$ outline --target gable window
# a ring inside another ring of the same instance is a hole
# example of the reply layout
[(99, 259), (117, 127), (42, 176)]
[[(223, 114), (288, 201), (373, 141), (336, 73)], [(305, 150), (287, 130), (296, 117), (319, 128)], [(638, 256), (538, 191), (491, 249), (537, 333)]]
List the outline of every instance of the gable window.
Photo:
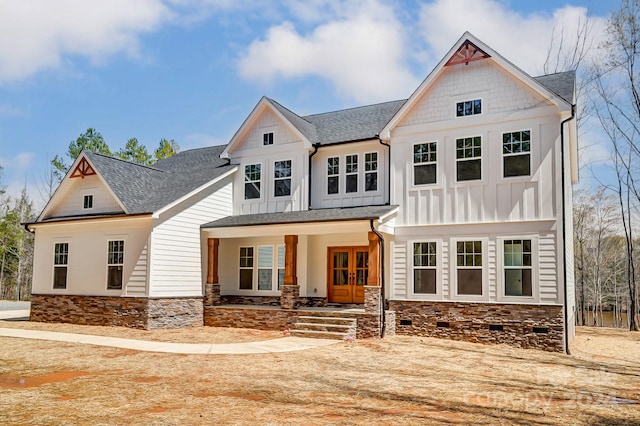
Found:
[(83, 204), (83, 208), (86, 209), (92, 209), (93, 207), (93, 195), (84, 195)]
[(511, 132), (503, 134), (503, 173), (504, 177), (526, 176), (530, 175), (530, 130)]
[(437, 180), (436, 176), (437, 170), (437, 154), (436, 150), (437, 146), (437, 142), (430, 142), (428, 143), (421, 143), (413, 145), (414, 185), (435, 184)]
[(474, 115), (481, 114), (482, 110), (481, 99), (474, 100), (461, 102), (456, 103), (456, 116), (459, 117)]
[(436, 242), (419, 242), (413, 244), (413, 282), (415, 294), (436, 294)]
[(378, 172), (377, 174), (378, 166), (378, 156), (376, 152), (370, 153), (365, 153), (365, 191), (377, 191), (378, 183)]
[(456, 181), (480, 180), (482, 175), (481, 168), (481, 139), (480, 135), (475, 137), (472, 137), (456, 139)]
[(68, 252), (69, 247), (68, 243), (55, 243), (54, 248), (54, 265), (53, 288), (56, 289), (66, 289), (67, 283)]
[(273, 145), (274, 141), (274, 134), (273, 132), (263, 133), (263, 145)]
[(457, 251), (457, 295), (482, 295), (482, 277), (483, 273), (482, 262), (482, 241), (458, 241), (456, 245)]
[(253, 247), (240, 247), (239, 278), (239, 289), (244, 290), (253, 290), (253, 275), (254, 255), (254, 251)]
[(331, 157), (327, 159), (327, 194), (339, 194), (339, 172), (340, 174), (339, 165), (339, 157)]
[(358, 192), (358, 155), (354, 154), (355, 155), (346, 155), (346, 168), (345, 172), (346, 184), (346, 193)]
[(291, 160), (286, 160), (284, 161), (276, 161), (274, 164), (274, 196), (289, 196), (291, 193)]
[(245, 186), (244, 191), (245, 189), (244, 198), (247, 199), (255, 199), (260, 198), (261, 164), (251, 164), (245, 166), (245, 174), (244, 178)]
[(122, 289), (124, 257), (124, 241), (121, 240), (108, 241), (108, 257), (107, 266), (108, 270), (107, 283), (107, 289)]
[(503, 245), (504, 251), (504, 272), (505, 296), (532, 296), (532, 241), (525, 239), (519, 240), (505, 240)]

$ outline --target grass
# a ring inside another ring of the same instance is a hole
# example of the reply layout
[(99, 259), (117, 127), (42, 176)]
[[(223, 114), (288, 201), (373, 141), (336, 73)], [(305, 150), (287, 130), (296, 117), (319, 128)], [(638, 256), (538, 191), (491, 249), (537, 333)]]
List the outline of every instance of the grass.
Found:
[[(510, 424), (537, 425), (570, 424), (640, 424), (640, 334), (617, 330), (580, 328), (572, 347), (573, 356), (502, 346), (491, 346), (435, 339), (397, 336), (392, 338), (358, 340), (306, 351), (263, 355), (174, 355), (25, 339), (0, 338), (0, 423), (49, 425), (70, 424), (106, 425), (117, 424), (162, 425), (184, 424), (281, 425), (297, 424), (314, 425), (386, 424), (401, 425), (428, 424)], [(252, 331), (203, 327), (189, 330), (143, 332), (147, 339), (156, 340), (223, 342), (233, 338), (267, 336)], [(99, 329), (120, 337), (132, 337), (130, 329), (90, 327), (92, 333)], [(0, 326), (40, 327), (44, 324), (0, 322)], [(54, 325), (63, 332), (68, 327), (84, 327)]]

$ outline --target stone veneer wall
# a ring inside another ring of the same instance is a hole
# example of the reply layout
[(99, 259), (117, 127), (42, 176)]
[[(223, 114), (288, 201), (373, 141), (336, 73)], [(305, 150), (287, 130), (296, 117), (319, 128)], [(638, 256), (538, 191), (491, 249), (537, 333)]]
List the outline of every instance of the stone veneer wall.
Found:
[(445, 302), (400, 301), (390, 300), (389, 309), (396, 312), (396, 335), (416, 335), (484, 343), (503, 343), (524, 348), (533, 348), (559, 352), (564, 352), (563, 306)]
[(30, 320), (42, 322), (56, 322), (86, 325), (119, 326), (142, 329), (167, 328), (176, 328), (203, 325), (203, 305), (202, 298), (146, 298), (95, 296), (61, 295), (44, 295), (32, 294)]

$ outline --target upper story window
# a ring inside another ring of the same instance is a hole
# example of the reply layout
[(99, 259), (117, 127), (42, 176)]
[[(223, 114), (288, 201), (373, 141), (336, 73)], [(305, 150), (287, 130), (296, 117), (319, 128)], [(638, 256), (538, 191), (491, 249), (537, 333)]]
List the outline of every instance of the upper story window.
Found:
[(481, 157), (481, 139), (480, 135), (475, 137), (462, 138), (456, 140), (456, 180), (459, 181), (478, 180), (482, 178)]
[(456, 116), (459, 117), (474, 115), (481, 114), (482, 110), (482, 104), (481, 99), (475, 99), (477, 100), (465, 101), (456, 103)]
[(107, 264), (108, 270), (107, 285), (107, 289), (122, 289), (124, 257), (124, 241), (121, 240), (108, 241), (108, 260)]
[(274, 134), (273, 132), (263, 133), (263, 145), (273, 145), (274, 141)]
[(339, 175), (340, 171), (339, 164), (339, 157), (331, 157), (327, 159), (327, 194), (339, 194)]
[(436, 294), (436, 277), (437, 273), (436, 268), (436, 242), (418, 242), (413, 244), (413, 282), (415, 294)]
[(530, 130), (505, 133), (503, 135), (503, 177), (530, 176)]
[(346, 184), (346, 193), (358, 192), (358, 154), (353, 155), (346, 155), (346, 168), (345, 172)]
[(458, 241), (456, 246), (457, 252), (457, 295), (482, 295), (483, 291), (482, 274), (483, 276), (482, 247), (482, 241)]
[(261, 170), (261, 164), (251, 164), (245, 166), (244, 185), (244, 199), (255, 199), (260, 198)]
[(414, 185), (435, 184), (437, 180), (436, 175), (437, 177), (437, 154), (436, 150), (437, 146), (437, 142), (431, 142), (427, 143), (414, 144), (413, 148), (414, 180)]
[(378, 155), (375, 151), (371, 153), (365, 153), (365, 191), (377, 191), (378, 181)]
[(86, 209), (92, 209), (93, 207), (93, 195), (84, 195), (83, 204), (83, 208)]
[(66, 289), (67, 283), (68, 252), (69, 248), (69, 243), (55, 243), (54, 248), (54, 266), (53, 289)]
[(532, 296), (532, 244), (531, 240), (525, 239), (519, 240), (505, 240), (503, 245), (504, 263), (504, 286), (505, 296)]
[(274, 164), (274, 196), (289, 196), (291, 193), (291, 177), (292, 169), (291, 160), (286, 160), (284, 161), (276, 161)]

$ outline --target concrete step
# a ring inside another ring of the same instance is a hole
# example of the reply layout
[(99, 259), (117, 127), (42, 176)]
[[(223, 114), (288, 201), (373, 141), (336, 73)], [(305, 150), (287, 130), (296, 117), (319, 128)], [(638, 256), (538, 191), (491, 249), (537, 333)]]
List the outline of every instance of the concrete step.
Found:
[(329, 324), (356, 326), (357, 320), (354, 318), (350, 318), (327, 316), (299, 316), (298, 321), (302, 323), (316, 323)]
[(291, 336), (311, 338), (325, 339), (340, 340), (344, 340), (350, 334), (341, 332), (320, 331), (304, 330), (294, 329), (289, 332)]
[(292, 326), (290, 333), (295, 336), (304, 337), (322, 338), (327, 339), (343, 339), (349, 336), (356, 337), (357, 320), (354, 318), (349, 318), (326, 316), (319, 316), (307, 315), (298, 317), (298, 321)]
[(317, 322), (298, 322), (293, 325), (293, 329), (296, 330), (321, 331), (340, 332), (348, 333), (350, 331), (355, 329), (354, 324), (345, 325), (343, 324), (321, 323)]

